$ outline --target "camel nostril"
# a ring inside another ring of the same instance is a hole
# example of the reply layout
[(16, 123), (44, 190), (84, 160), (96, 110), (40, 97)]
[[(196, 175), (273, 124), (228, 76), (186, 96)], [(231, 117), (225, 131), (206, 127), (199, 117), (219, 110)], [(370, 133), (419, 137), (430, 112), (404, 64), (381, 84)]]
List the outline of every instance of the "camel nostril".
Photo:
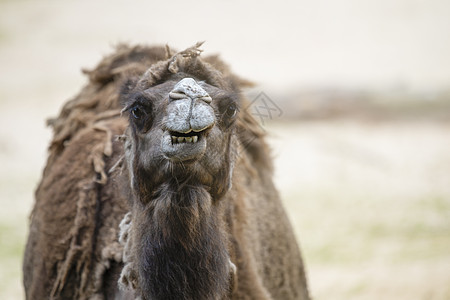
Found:
[(208, 104), (210, 104), (212, 102), (212, 98), (209, 96), (204, 96), (197, 99), (205, 102)]
[(183, 99), (187, 97), (184, 93), (180, 92), (173, 92), (173, 91), (169, 93), (169, 97), (172, 101), (174, 100)]

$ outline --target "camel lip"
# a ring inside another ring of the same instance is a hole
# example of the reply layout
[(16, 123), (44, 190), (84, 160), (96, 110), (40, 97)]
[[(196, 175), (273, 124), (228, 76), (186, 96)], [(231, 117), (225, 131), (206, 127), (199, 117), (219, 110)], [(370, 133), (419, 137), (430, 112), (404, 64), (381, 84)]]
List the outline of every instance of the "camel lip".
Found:
[(199, 132), (181, 133), (170, 131), (165, 131), (162, 138), (161, 143), (161, 149), (166, 158), (172, 161), (177, 162), (193, 162), (201, 158), (206, 151), (207, 139), (204, 132)]

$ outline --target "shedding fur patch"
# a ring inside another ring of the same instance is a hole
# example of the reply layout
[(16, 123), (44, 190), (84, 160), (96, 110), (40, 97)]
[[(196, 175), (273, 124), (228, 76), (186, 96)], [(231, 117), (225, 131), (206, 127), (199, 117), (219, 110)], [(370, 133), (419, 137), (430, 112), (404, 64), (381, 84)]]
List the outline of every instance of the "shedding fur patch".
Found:
[[(116, 110), (101, 113), (95, 118), (96, 122), (91, 125), (94, 130), (104, 132), (105, 136), (103, 141), (93, 146), (92, 150), (88, 158), (91, 162), (96, 175), (95, 178), (87, 179), (80, 182), (78, 186), (79, 194), (77, 201), (77, 209), (73, 226), (67, 238), (70, 242), (70, 246), (64, 260), (59, 265), (56, 279), (51, 292), (51, 298), (58, 298), (61, 294), (68, 281), (70, 272), (75, 272), (80, 278), (80, 285), (76, 292), (76, 298), (81, 299), (103, 299), (101, 292), (103, 282), (102, 278), (106, 270), (110, 268), (110, 261), (114, 260), (120, 263), (122, 250), (119, 243), (113, 242), (107, 247), (102, 250), (100, 261), (94, 261), (91, 254), (95, 246), (95, 239), (92, 238), (95, 234), (97, 222), (99, 187), (107, 183), (108, 178), (105, 172), (106, 158), (112, 156), (112, 131), (104, 124), (103, 120), (109, 118), (117, 116), (119, 112)], [(90, 281), (91, 272), (94, 274), (94, 282)]]
[(134, 260), (131, 249), (132, 249), (132, 240), (131, 236), (132, 220), (132, 216), (130, 212), (124, 216), (119, 226), (120, 230), (119, 237), (119, 241), (123, 247), (123, 252), (122, 259), (124, 263), (124, 267), (122, 270), (118, 283), (120, 289), (125, 291), (128, 290), (136, 291), (138, 288), (138, 280), (137, 273), (136, 269), (134, 265)]
[(94, 239), (90, 238), (93, 234), (96, 226), (89, 221), (95, 217), (97, 193), (96, 194), (95, 183), (90, 180), (88, 180), (79, 184), (79, 199), (77, 203), (77, 211), (75, 219), (74, 226), (69, 234), (70, 246), (64, 261), (59, 265), (57, 277), (53, 286), (51, 293), (51, 298), (57, 298), (60, 294), (66, 283), (70, 271), (75, 267), (77, 273), (81, 275), (80, 289), (78, 291), (79, 295), (73, 295), (77, 298), (85, 298), (86, 287), (88, 283), (87, 279), (92, 263), (90, 255), (90, 251), (84, 251), (87, 249), (92, 249)]

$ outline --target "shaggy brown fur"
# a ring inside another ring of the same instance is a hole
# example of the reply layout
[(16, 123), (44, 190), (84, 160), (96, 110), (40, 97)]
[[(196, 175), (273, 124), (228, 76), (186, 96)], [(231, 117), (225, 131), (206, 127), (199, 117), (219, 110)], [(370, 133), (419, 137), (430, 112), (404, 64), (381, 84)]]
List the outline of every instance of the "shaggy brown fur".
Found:
[[(303, 265), (294, 236), (272, 181), (272, 167), (263, 132), (246, 109), (248, 103), (238, 90), (250, 83), (232, 74), (224, 63), (214, 56), (201, 58), (198, 44), (174, 55), (168, 48), (119, 46), (116, 52), (102, 61), (94, 71), (85, 71), (90, 80), (78, 96), (66, 103), (59, 117), (50, 121), (54, 131), (48, 162), (36, 194), (36, 202), (31, 217), (30, 233), (24, 259), (24, 283), (27, 299), (211, 299), (309, 299)], [(155, 149), (164, 125), (163, 119), (167, 95), (176, 83), (187, 76), (203, 82), (213, 100), (212, 105), (217, 117), (216, 125), (207, 132), (208, 150), (198, 162), (178, 164), (161, 157)], [(125, 111), (130, 111), (145, 102), (146, 118), (137, 120), (125, 113), (121, 114), (123, 100)], [(242, 107), (236, 116), (232, 113), (235, 107)]]

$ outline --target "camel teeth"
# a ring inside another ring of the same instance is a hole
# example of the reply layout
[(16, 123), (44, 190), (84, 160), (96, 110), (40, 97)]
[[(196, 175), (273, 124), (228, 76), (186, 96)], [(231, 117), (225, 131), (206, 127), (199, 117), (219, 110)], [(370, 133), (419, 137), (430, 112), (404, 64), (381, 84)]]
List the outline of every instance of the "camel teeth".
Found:
[(183, 137), (171, 136), (172, 142), (173, 144), (180, 143), (186, 143), (184, 142), (191, 143), (196, 143), (198, 140), (198, 136), (194, 135), (196, 136), (188, 137)]

